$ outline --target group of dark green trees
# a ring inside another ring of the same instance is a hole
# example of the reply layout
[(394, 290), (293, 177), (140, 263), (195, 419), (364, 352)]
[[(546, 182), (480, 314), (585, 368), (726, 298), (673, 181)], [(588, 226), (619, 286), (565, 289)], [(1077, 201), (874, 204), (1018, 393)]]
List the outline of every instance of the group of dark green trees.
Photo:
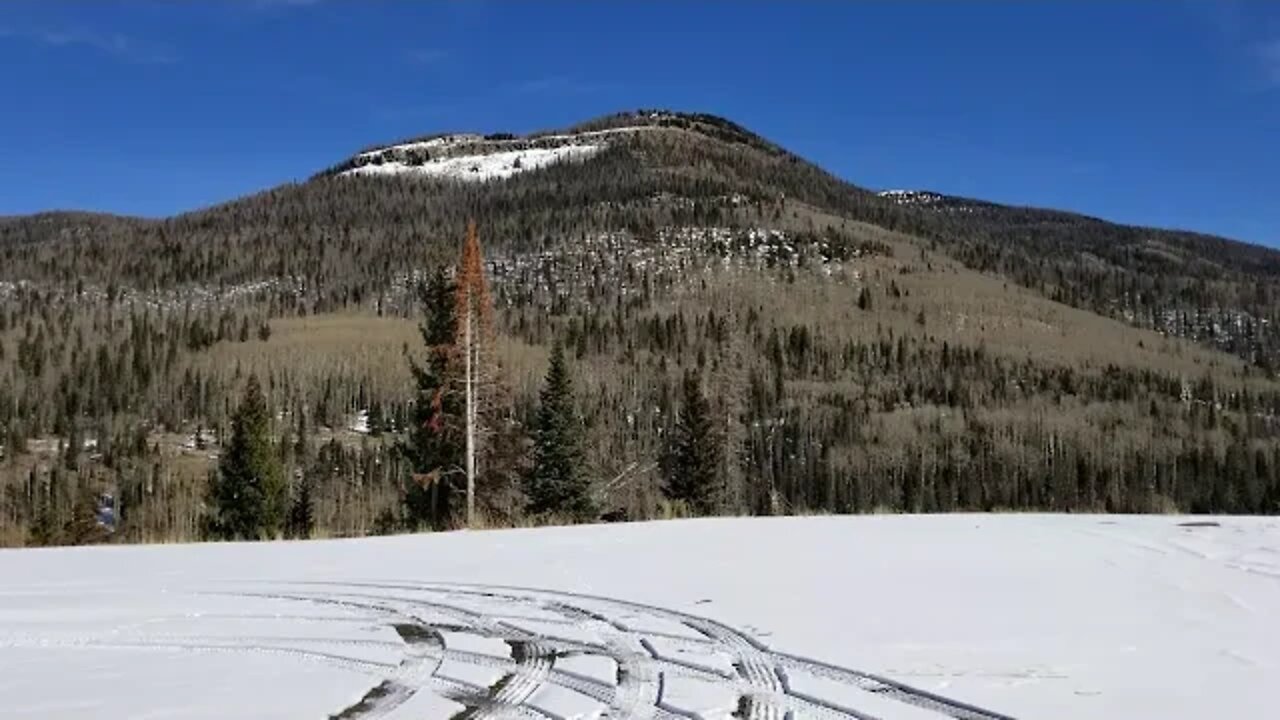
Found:
[(226, 539), (254, 539), (276, 536), (282, 532), (288, 509), (288, 487), (273, 443), (269, 410), (259, 382), (255, 376), (250, 376), (244, 396), (232, 420), (232, 435), (217, 471), (211, 478), (209, 491), (210, 513), (206, 518), (206, 534), (211, 537)]
[(310, 537), (315, 527), (310, 482), (305, 476), (300, 478), (292, 494), (275, 444), (268, 404), (257, 377), (250, 375), (242, 401), (232, 419), (232, 434), (216, 473), (211, 475), (208, 492), (208, 513), (205, 518), (204, 535), (214, 539), (245, 540), (272, 538), (281, 535), (298, 538)]

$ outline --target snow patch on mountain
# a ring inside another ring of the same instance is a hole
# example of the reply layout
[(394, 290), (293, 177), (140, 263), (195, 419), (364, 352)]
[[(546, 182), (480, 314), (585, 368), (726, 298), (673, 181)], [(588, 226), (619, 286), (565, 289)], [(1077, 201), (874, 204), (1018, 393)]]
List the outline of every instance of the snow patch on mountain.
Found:
[(493, 136), (488, 137), (474, 133), (458, 133), (443, 135), (426, 140), (395, 144), (359, 153), (356, 158), (370, 158), (422, 151), (451, 151), (465, 146), (484, 145), (499, 151), (505, 146), (535, 143), (565, 143), (582, 144), (583, 140), (603, 138), (609, 136), (658, 129), (647, 126), (630, 126), (583, 132), (549, 134), (518, 138), (510, 135), (503, 139), (497, 139)]
[(427, 140), (393, 145), (375, 149), (359, 153), (357, 157), (373, 157), (393, 151), (400, 151), (404, 152), (445, 148), (462, 144), (479, 142), (483, 141), (483, 136), (472, 133), (445, 135)]
[(880, 197), (892, 200), (903, 205), (930, 205), (938, 203), (944, 199), (942, 195), (926, 191), (922, 191), (896, 189), (892, 190), (887, 190), (877, 193)]
[(395, 175), (410, 174), (464, 181), (483, 181), (508, 178), (522, 172), (544, 168), (555, 163), (571, 161), (582, 161), (600, 151), (601, 145), (582, 144), (548, 148), (534, 148), (433, 159), (417, 164), (412, 164), (399, 160), (366, 164), (341, 173), (345, 176), (356, 175)]

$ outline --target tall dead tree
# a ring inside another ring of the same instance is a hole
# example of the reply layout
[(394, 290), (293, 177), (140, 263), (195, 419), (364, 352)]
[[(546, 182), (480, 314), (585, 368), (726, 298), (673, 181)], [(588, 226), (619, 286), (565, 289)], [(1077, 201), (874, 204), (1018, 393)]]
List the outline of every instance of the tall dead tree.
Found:
[(492, 302), (483, 266), (483, 257), (474, 220), (469, 222), (457, 274), (455, 307), (457, 327), (457, 346), (463, 357), (463, 373), (465, 416), (466, 518), (468, 527), (473, 525), (475, 508), (475, 484), (477, 473), (477, 447), (482, 430), (479, 426), (479, 408), (488, 399), (482, 397), (492, 365), (493, 317)]

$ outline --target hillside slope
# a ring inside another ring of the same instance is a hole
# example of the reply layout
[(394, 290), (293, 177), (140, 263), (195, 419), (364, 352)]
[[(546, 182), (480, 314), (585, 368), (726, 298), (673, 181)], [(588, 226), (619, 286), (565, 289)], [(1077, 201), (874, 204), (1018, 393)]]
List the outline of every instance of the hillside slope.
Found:
[(0, 219), (0, 252), (6, 280), (78, 278), (160, 288), (183, 283), (237, 283), (264, 276), (322, 285), (317, 301), (328, 307), (344, 304), (352, 288), (389, 283), (394, 268), (422, 261), (423, 248), (452, 243), (452, 229), (467, 215), (485, 216), (491, 242), (526, 248), (530, 242), (575, 233), (650, 228), (663, 225), (770, 224), (793, 200), (839, 216), (922, 237), (976, 269), (998, 273), (1062, 302), (1215, 346), (1271, 369), (1280, 348), (1276, 338), (1280, 252), (1206, 235), (1124, 226), (1066, 212), (1012, 207), (927, 193), (878, 194), (850, 185), (735, 124), (713, 116), (643, 110), (605, 117), (571, 128), (526, 136), (453, 133), (367, 149), (319, 174), (313, 180), (159, 222), (80, 215)]
[[(249, 373), (261, 377), (269, 391), (282, 457), (295, 478), (313, 478), (323, 531), (349, 535), (400, 526), (409, 461), (395, 446), (411, 428), (413, 394), (408, 360), (426, 353), (414, 327), (427, 308), (419, 283), (430, 269), (453, 264), (466, 218), (478, 218), (497, 305), (503, 379), (512, 391), (511, 423), (527, 436), (549, 347), (557, 341), (569, 347), (588, 450), (584, 466), (609, 517), (647, 518), (674, 511), (662, 502), (661, 463), (679, 411), (682, 376), (694, 372), (709, 397), (723, 441), (724, 512), (778, 512), (1030, 508), (1063, 510), (1272, 512), (1280, 510), (1280, 386), (1271, 372), (1276, 252), (1202, 236), (1119, 226), (1079, 216), (917, 193), (880, 194), (854, 187), (734, 124), (709, 116), (642, 111), (526, 137), (448, 134), (369, 148), (301, 183), (160, 221), (58, 213), (0, 221), (0, 542), (56, 542), (73, 540), (74, 507), (91, 493), (109, 489), (130, 509), (119, 538), (190, 538), (199, 533), (205, 479), (227, 436), (230, 411)], [(502, 522), (519, 521), (519, 479), (525, 451), (518, 444), (486, 509)]]

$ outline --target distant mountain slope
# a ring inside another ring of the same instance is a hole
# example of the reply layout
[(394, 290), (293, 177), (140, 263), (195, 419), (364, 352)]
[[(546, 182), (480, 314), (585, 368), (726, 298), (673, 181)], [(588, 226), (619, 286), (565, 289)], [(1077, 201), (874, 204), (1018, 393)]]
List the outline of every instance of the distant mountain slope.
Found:
[(366, 149), (299, 185), (288, 185), (221, 205), (156, 222), (85, 214), (49, 214), (0, 220), (0, 256), (4, 279), (50, 280), (74, 276), (102, 283), (163, 287), (184, 283), (240, 283), (265, 276), (306, 278), (325, 306), (345, 302), (356, 284), (364, 295), (399, 269), (454, 243), (454, 231), (468, 215), (482, 217), (491, 243), (517, 250), (584, 234), (620, 230), (648, 236), (661, 226), (774, 226), (800, 217), (806, 208), (920, 237), (977, 270), (998, 273), (1059, 301), (1216, 346), (1271, 368), (1278, 354), (1280, 252), (1203, 234), (1126, 226), (1067, 212), (1014, 207), (920, 191), (872, 192), (848, 183), (730, 121), (708, 115), (646, 110), (605, 116), (570, 128), (527, 135), (438, 134)]

